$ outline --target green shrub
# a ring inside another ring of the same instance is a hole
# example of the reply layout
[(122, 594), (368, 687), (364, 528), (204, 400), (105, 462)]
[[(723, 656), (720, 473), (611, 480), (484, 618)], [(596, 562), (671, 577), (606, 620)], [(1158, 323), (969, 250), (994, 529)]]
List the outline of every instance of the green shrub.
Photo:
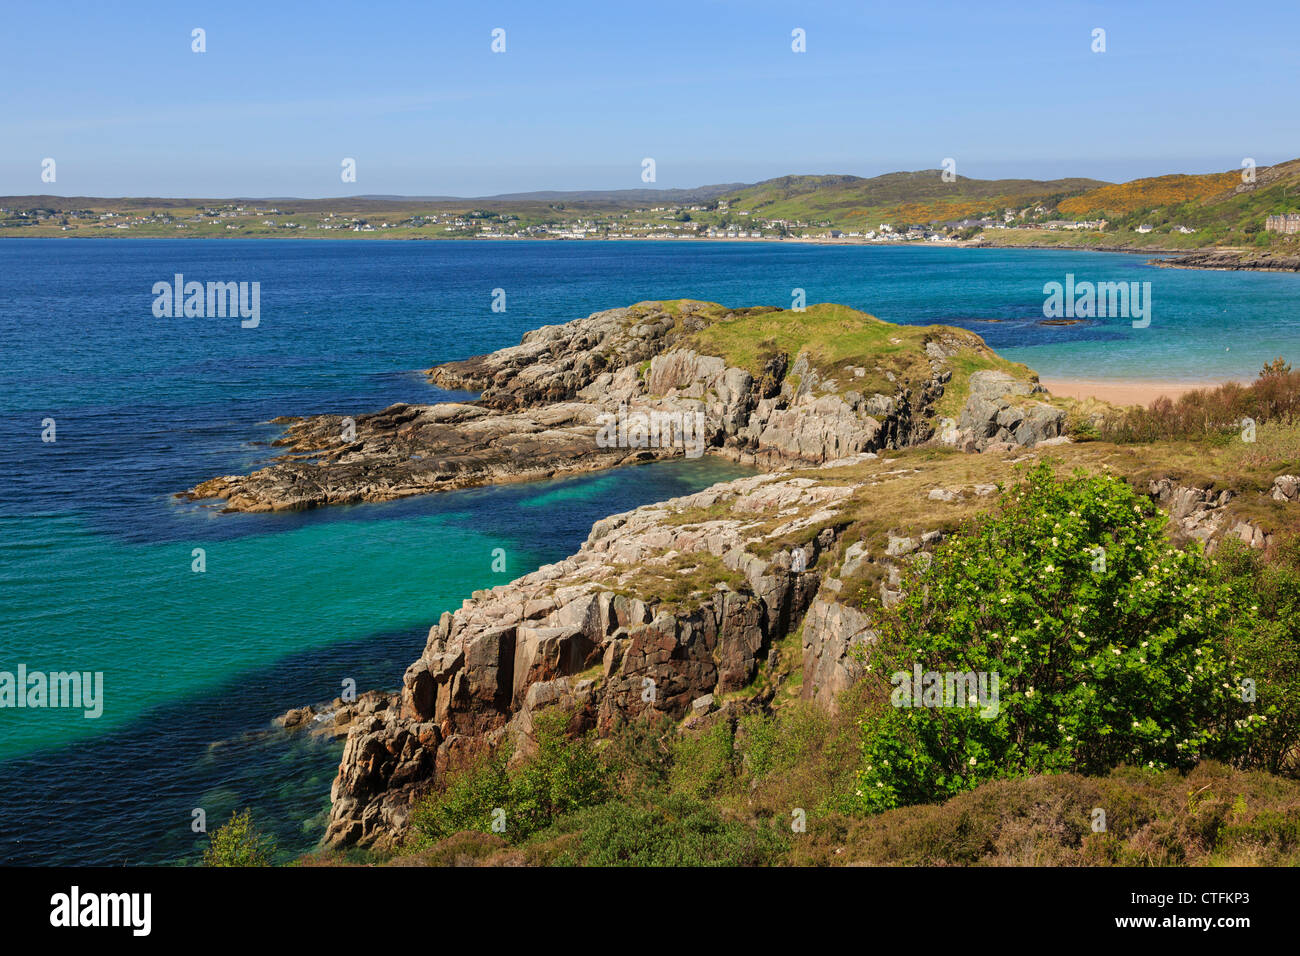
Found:
[[(1266, 720), (1240, 699), (1243, 674), (1227, 654), (1259, 626), (1259, 615), (1197, 549), (1175, 551), (1165, 539), (1165, 517), (1120, 479), (1081, 476), (1058, 481), (1045, 463), (1003, 494), (995, 511), (937, 548), (928, 564), (917, 561), (898, 606), (876, 614), (880, 641), (867, 652), (868, 677), (880, 699), (897, 703), (863, 720), (862, 760), (856, 792), (861, 808), (872, 811), (945, 798), (994, 778), (1067, 771), (1099, 774), (1126, 763), (1154, 769), (1191, 767), (1201, 757), (1240, 758)], [(989, 717), (973, 706), (904, 706), (900, 674), (911, 676), (915, 664), (924, 672), (983, 673), (998, 680), (996, 716)]]
[(674, 742), (669, 776), (672, 791), (695, 799), (727, 790), (734, 781), (737, 762), (731, 725), (726, 720), (719, 720), (704, 731), (683, 733)]
[(810, 703), (795, 702), (773, 714), (748, 714), (740, 718), (734, 742), (734, 748), (742, 769), (751, 778), (759, 780), (771, 774), (790, 770), (802, 762), (824, 742), (831, 731), (831, 720), (826, 711)]
[(238, 867), (271, 866), (276, 849), (276, 844), (273, 838), (260, 832), (254, 824), (250, 808), (239, 812), (233, 812), (230, 820), (211, 835), (209, 843), (203, 854), (203, 865), (211, 867)]
[(419, 848), (462, 831), (497, 832), (510, 842), (517, 842), (546, 827), (565, 814), (603, 802), (610, 793), (608, 775), (588, 737), (569, 739), (564, 731), (569, 716), (558, 708), (537, 716), (535, 725), (536, 753), (513, 772), (507, 771), (508, 747), (503, 747), (462, 773), (452, 774), (444, 789), (420, 801), (411, 813), (412, 847)]
[(1295, 745), (1300, 738), (1300, 543), (1287, 541), (1271, 559), (1229, 536), (1216, 553), (1216, 559), (1231, 579), (1242, 601), (1257, 608), (1261, 619), (1257, 627), (1231, 633), (1231, 651), (1242, 674), (1252, 681), (1256, 696), (1255, 711), (1268, 719), (1250, 742), (1244, 763), (1276, 773), (1300, 773), (1300, 756)]
[(665, 795), (640, 803), (611, 802), (583, 813), (569, 821), (568, 827), (574, 834), (573, 842), (553, 861), (560, 865), (609, 866), (732, 866), (771, 864), (785, 848), (781, 836), (773, 829), (724, 820), (711, 806), (681, 795)]
[(411, 847), (423, 847), (462, 831), (492, 832), (495, 811), (508, 805), (510, 801), (510, 780), (506, 772), (507, 751), (503, 748), (494, 754), (486, 755), (469, 768), (449, 775), (445, 788), (423, 799), (413, 808), (410, 821), (412, 832)]
[(780, 735), (776, 717), (765, 714), (746, 714), (740, 718), (733, 745), (742, 771), (755, 779), (760, 779), (771, 772), (776, 763)]
[(600, 754), (604, 766), (608, 769), (618, 791), (629, 794), (642, 794), (648, 790), (664, 788), (668, 781), (676, 730), (674, 722), (667, 716), (651, 711), (635, 719), (619, 721), (606, 740)]
[[(878, 866), (954, 865), (1087, 866), (1296, 865), (1300, 860), (1300, 789), (1296, 784), (1258, 771), (1239, 771), (1208, 761), (1185, 774), (1171, 770), (1158, 774), (1125, 767), (1102, 777), (1059, 774), (990, 782), (941, 803), (900, 808), (857, 820), (845, 840), (844, 862)], [(1096, 807), (1105, 810), (1106, 830), (1095, 833), (1091, 825)]]
[(510, 777), (510, 796), (507, 810), (510, 838), (515, 840), (544, 828), (562, 815), (603, 802), (610, 794), (609, 779), (589, 736), (573, 739), (567, 737), (564, 729), (569, 715), (556, 708), (535, 718), (538, 749), (536, 754)]
[(1255, 381), (1245, 386), (1232, 382), (1213, 388), (1191, 390), (1174, 399), (1161, 396), (1146, 407), (1136, 406), (1111, 415), (1102, 421), (1098, 434), (1104, 440), (1122, 443), (1144, 443), (1162, 440), (1187, 439), (1225, 442), (1233, 439), (1241, 429), (1242, 420), (1249, 417), (1256, 423), (1292, 423), (1300, 419), (1300, 375), (1280, 357), (1273, 362), (1266, 364)]

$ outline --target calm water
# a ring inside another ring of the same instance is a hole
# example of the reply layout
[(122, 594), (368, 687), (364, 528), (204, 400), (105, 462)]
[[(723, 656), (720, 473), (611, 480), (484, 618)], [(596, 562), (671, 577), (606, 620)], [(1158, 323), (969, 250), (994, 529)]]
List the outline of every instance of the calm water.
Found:
[[(386, 242), (255, 240), (7, 240), (0, 244), (0, 641), (0, 669), (104, 671), (105, 713), (94, 721), (70, 711), (0, 709), (0, 860), (11, 862), (168, 862), (194, 859), (191, 810), (202, 806), (213, 823), (248, 805), (290, 853), (306, 849), (319, 837), (340, 747), (268, 732), (270, 718), (290, 707), (336, 696), (347, 678), (360, 688), (396, 686), (438, 615), (478, 588), (506, 580), (574, 551), (596, 518), (741, 473), (716, 461), (677, 462), (537, 485), (474, 490), (418, 500), (291, 515), (224, 515), (170, 496), (204, 478), (249, 469), (269, 457), (275, 415), (368, 411), (396, 402), (463, 398), (431, 388), (416, 369), (517, 342), (525, 330), (644, 299), (694, 297), (734, 304), (790, 304), (791, 288), (805, 288), (809, 301), (840, 301), (896, 322), (961, 324), (1047, 377), (1185, 379), (1248, 377), (1276, 354), (1300, 359), (1300, 276), (1161, 270), (1137, 257), (1068, 252), (794, 246), (789, 244)], [(1041, 327), (1042, 285), (1070, 273), (1080, 279), (1152, 282), (1154, 306), (1150, 329), (1117, 319), (1066, 327)], [(261, 282), (261, 325), (246, 331), (236, 319), (155, 319), (151, 287), (178, 272), (190, 279)], [(508, 311), (491, 312), (492, 289), (506, 289)], [(507, 552), (507, 573), (490, 570), (496, 547)], [(190, 570), (195, 547), (206, 551), (206, 573)], [(57, 442), (40, 441), (46, 418), (55, 419)]]

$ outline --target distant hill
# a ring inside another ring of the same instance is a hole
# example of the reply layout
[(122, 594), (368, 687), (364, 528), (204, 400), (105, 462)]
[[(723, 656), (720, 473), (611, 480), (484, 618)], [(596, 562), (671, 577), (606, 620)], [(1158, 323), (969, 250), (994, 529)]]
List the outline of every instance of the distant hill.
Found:
[(678, 203), (692, 203), (707, 202), (747, 187), (745, 183), (733, 183), (682, 189), (657, 189), (651, 188), (612, 190), (559, 191), (552, 190), (504, 194), (482, 197), (486, 200), (502, 202), (519, 201), (546, 201), (618, 203), (637, 204), (673, 202)]
[(1244, 243), (1265, 244), (1271, 240), (1263, 232), (1263, 221), (1270, 214), (1300, 212), (1300, 158), (1271, 166), (1255, 168), (1253, 182), (1244, 182), (1242, 169), (1203, 175), (1178, 175), (1139, 179), (1125, 184), (1104, 186), (1064, 200), (1058, 205), (1061, 214), (1072, 217), (1109, 218), (1112, 228), (1132, 228), (1145, 224), (1154, 228), (1183, 226), (1197, 230), (1203, 244)]
[(621, 209), (648, 205), (705, 203), (747, 187), (743, 182), (686, 188), (601, 190), (548, 190), (477, 197), (370, 195), (317, 199), (289, 197), (182, 198), (134, 197), (70, 197), (35, 195), (0, 197), (0, 206), (19, 209), (36, 208), (60, 210), (93, 209), (147, 210), (154, 209), (185, 209), (204, 206), (217, 207), (233, 204), (287, 207), (307, 213), (334, 210), (352, 212), (379, 212), (424, 207), (455, 209), (483, 208), (498, 211), (561, 204), (604, 209)]
[[(1300, 211), (1300, 159), (1253, 170), (1253, 180), (1245, 183), (1241, 169), (1201, 175), (1171, 174), (1116, 184), (1087, 178), (982, 180), (959, 176), (949, 183), (940, 169), (893, 173), (867, 178), (850, 175), (788, 175), (752, 184), (715, 184), (690, 189), (548, 190), (470, 198), (366, 195), (320, 199), (279, 198), (197, 199), (60, 197), (44, 195), (0, 197), (0, 236), (140, 236), (468, 238), (705, 238), (720, 235), (742, 238), (802, 238), (859, 241), (885, 223), (900, 231), (913, 224), (934, 227), (939, 237), (1002, 246), (1069, 247), (1175, 251), (1223, 248), (1300, 255), (1300, 236), (1265, 231), (1266, 216)], [(832, 229), (859, 235), (836, 236)]]
[(1099, 180), (1076, 178), (1043, 181), (1019, 179), (983, 180), (959, 176), (952, 182), (944, 181), (941, 169), (891, 173), (871, 178), (843, 175), (779, 177), (741, 189), (725, 197), (733, 207), (769, 217), (808, 221), (828, 221), (847, 226), (943, 221), (1042, 203), (1054, 205), (1059, 199), (1110, 185)]

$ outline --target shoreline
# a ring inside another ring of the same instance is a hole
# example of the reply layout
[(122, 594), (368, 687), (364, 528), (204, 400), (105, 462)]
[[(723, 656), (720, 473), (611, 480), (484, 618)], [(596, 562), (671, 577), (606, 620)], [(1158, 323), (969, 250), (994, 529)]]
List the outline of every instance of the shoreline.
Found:
[(1000, 250), (1045, 250), (1119, 253), (1134, 255), (1186, 255), (1201, 251), (1223, 251), (1214, 246), (1203, 250), (1167, 249), (1150, 247), (1100, 246), (1030, 243), (1021, 244), (971, 240), (957, 240), (937, 242), (922, 240), (868, 240), (853, 238), (792, 237), (788, 238), (765, 237), (761, 238), (674, 236), (602, 236), (589, 238), (503, 235), (495, 236), (472, 235), (464, 236), (390, 236), (376, 230), (365, 235), (348, 231), (341, 235), (286, 235), (279, 233), (235, 235), (115, 235), (104, 233), (89, 235), (7, 235), (0, 232), (0, 241), (9, 239), (84, 240), (180, 239), (229, 241), (236, 240), (341, 241), (434, 242), (537, 242), (598, 243), (611, 242), (792, 244), (825, 246), (948, 248)]
[(1117, 405), (1136, 405), (1149, 406), (1156, 398), (1165, 397), (1175, 400), (1185, 393), (1198, 389), (1217, 388), (1231, 379), (1218, 379), (1202, 381), (1114, 380), (1094, 380), (1063, 378), (1040, 378), (1041, 385), (1053, 395), (1081, 400), (1095, 399)]
[(1154, 267), (1191, 270), (1278, 273), (1300, 273), (1300, 257), (1281, 265), (1266, 258), (1231, 258), (1241, 250), (1230, 247), (1206, 247), (1199, 249), (1170, 249), (1143, 247), (1029, 243), (1002, 243), (994, 241), (964, 240), (933, 242), (921, 240), (866, 240), (847, 238), (744, 238), (677, 236), (615, 236), (586, 238), (521, 236), (388, 236), (377, 232), (360, 234), (294, 236), (275, 233), (225, 236), (203, 235), (8, 235), (0, 234), (0, 240), (15, 239), (112, 241), (117, 240), (154, 240), (237, 241), (248, 240), (299, 241), (464, 242), (526, 242), (603, 243), (607, 242), (796, 244), (810, 246), (906, 247), (936, 249), (963, 249), (972, 250), (1089, 252), (1151, 257), (1145, 263)]
[[(248, 240), (446, 242), (614, 242), (796, 244), (818, 246), (906, 247), (964, 249), (1090, 252), (1150, 256), (1146, 264), (1156, 267), (1207, 271), (1300, 272), (1300, 257), (1280, 266), (1266, 258), (1247, 259), (1238, 247), (1205, 247), (1193, 249), (1172, 249), (1142, 246), (1011, 243), (983, 240), (960, 240), (937, 242), (918, 240), (866, 240), (854, 238), (762, 238), (671, 236), (606, 236), (587, 238), (524, 236), (441, 236), (385, 236), (377, 230), (367, 235), (360, 234), (295, 236), (274, 233), (230, 236), (198, 235), (181, 236), (163, 235), (0, 235), (0, 239), (88, 240)], [(1233, 257), (1228, 265), (1221, 257)]]

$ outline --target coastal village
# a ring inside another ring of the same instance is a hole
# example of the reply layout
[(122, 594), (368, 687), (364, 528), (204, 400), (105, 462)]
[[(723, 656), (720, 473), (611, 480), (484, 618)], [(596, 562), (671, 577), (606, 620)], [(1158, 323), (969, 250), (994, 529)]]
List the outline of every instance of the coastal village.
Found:
[[(923, 223), (881, 222), (867, 228), (839, 228), (830, 219), (812, 220), (762, 217), (721, 200), (713, 203), (646, 207), (567, 218), (559, 212), (547, 221), (529, 221), (519, 215), (481, 210), (423, 213), (409, 216), (332, 212), (302, 214), (276, 207), (227, 203), (198, 207), (192, 210), (133, 212), (115, 210), (0, 207), (0, 235), (49, 234), (183, 236), (232, 234), (236, 236), (384, 234), (396, 238), (514, 239), (786, 240), (879, 243), (919, 242), (957, 243), (985, 233), (1001, 231), (1105, 232), (1111, 224), (1107, 219), (1078, 220), (1055, 218), (1047, 207), (1006, 208), (994, 215)], [(1300, 232), (1300, 214), (1268, 216), (1266, 230), (1290, 235)], [(1162, 231), (1191, 235), (1198, 230), (1179, 224), (1169, 224)], [(1132, 231), (1144, 235), (1155, 230), (1145, 222)]]
[(1261, 170), (1253, 182), (1237, 182), (1237, 173), (1157, 176), (1116, 185), (1088, 179), (1049, 182), (961, 180), (937, 193), (927, 172), (895, 173), (869, 179), (847, 176), (790, 176), (746, 186), (666, 190), (660, 203), (654, 193), (545, 193), (472, 199), (372, 197), (325, 199), (62, 199), (51, 196), (0, 197), (0, 238), (25, 236), (193, 238), (257, 237), (533, 240), (793, 241), (844, 244), (972, 244), (1006, 246), (1081, 246), (1119, 248), (1275, 247), (1289, 254), (1300, 235), (1300, 214), (1294, 196), (1300, 177), (1300, 159)]

